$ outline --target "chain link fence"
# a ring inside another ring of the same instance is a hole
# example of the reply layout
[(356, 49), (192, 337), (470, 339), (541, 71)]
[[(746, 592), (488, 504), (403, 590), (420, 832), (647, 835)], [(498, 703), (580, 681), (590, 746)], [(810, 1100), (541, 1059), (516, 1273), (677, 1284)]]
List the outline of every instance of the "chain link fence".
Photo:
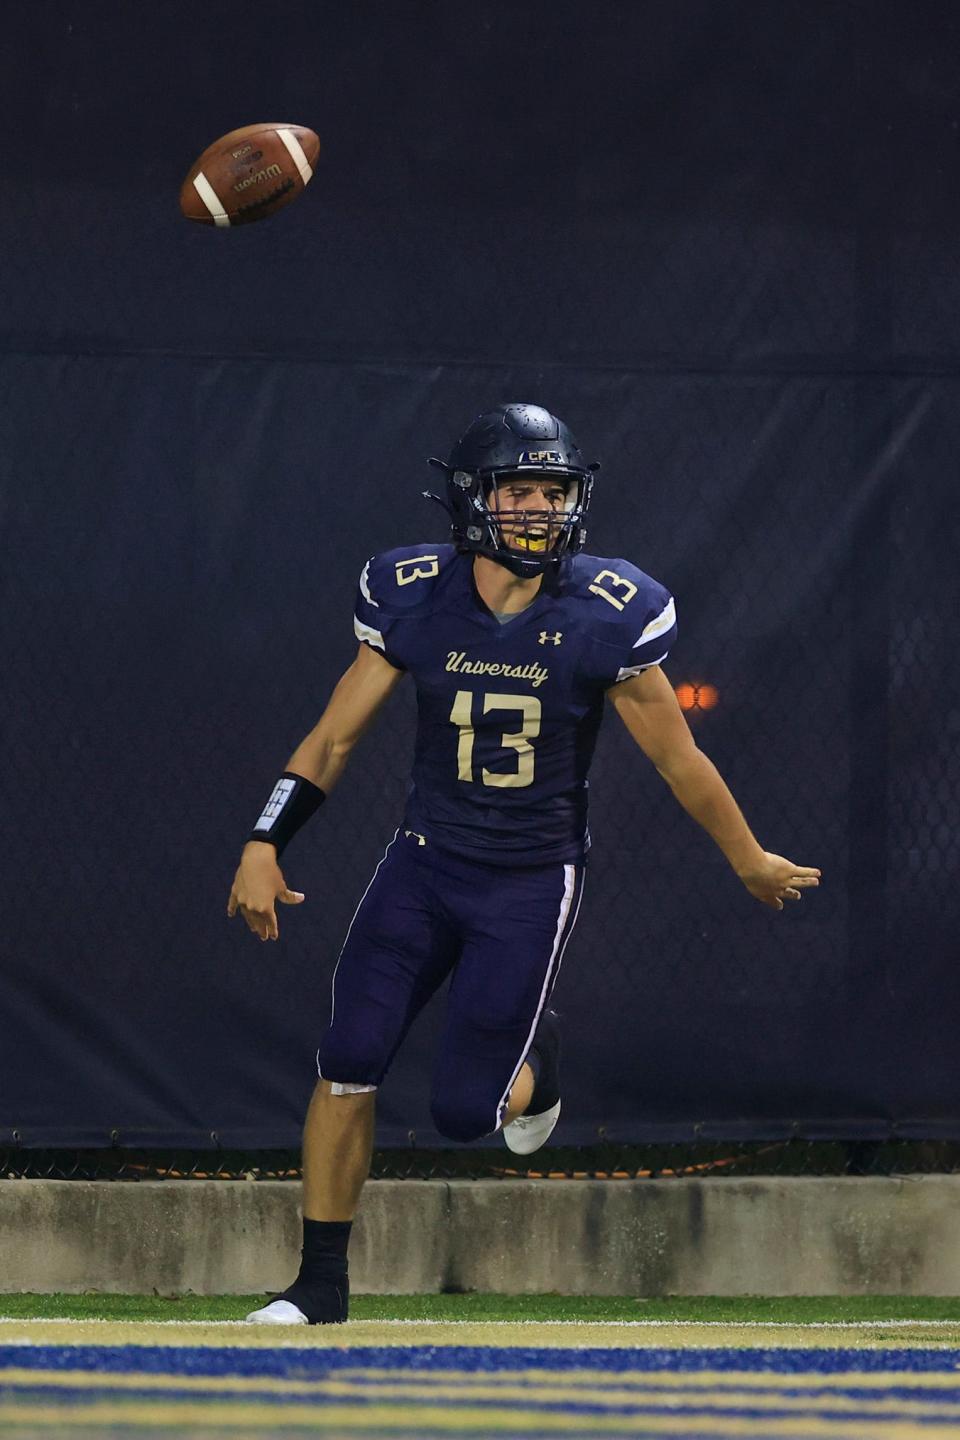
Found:
[[(603, 1144), (587, 1147), (550, 1147), (534, 1165), (522, 1166), (508, 1157), (504, 1149), (421, 1149), (412, 1143), (408, 1149), (377, 1149), (374, 1154), (370, 1178), (398, 1180), (538, 1179), (557, 1180), (601, 1179), (610, 1181), (685, 1178), (762, 1176), (879, 1176), (960, 1173), (960, 1143), (943, 1141), (811, 1141), (795, 1139), (761, 1143), (723, 1143), (719, 1141), (644, 1146)], [(104, 1180), (133, 1182), (166, 1180), (299, 1181), (302, 1175), (298, 1150), (239, 1151), (227, 1149), (182, 1152), (146, 1149), (30, 1150), (17, 1147), (0, 1150), (0, 1179)]]

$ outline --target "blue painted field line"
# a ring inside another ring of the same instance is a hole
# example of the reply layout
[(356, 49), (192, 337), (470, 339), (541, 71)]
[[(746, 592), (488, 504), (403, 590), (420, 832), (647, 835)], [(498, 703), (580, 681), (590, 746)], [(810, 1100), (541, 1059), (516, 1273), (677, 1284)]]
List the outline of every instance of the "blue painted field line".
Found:
[(883, 1373), (890, 1370), (960, 1375), (960, 1351), (936, 1349), (699, 1349), (600, 1349), (506, 1348), (475, 1346), (360, 1346), (341, 1349), (186, 1346), (94, 1345), (0, 1345), (0, 1367), (207, 1376), (268, 1376), (308, 1379), (359, 1367), (416, 1373), (468, 1369), (477, 1374), (507, 1372), (531, 1368), (593, 1370), (607, 1374), (669, 1370), (679, 1374), (707, 1371), (789, 1374)]

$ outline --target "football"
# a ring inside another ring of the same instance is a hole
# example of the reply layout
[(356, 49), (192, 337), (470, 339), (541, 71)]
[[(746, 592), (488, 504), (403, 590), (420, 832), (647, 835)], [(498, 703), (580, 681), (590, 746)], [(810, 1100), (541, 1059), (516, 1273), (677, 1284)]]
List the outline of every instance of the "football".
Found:
[(205, 149), (188, 172), (180, 191), (180, 210), (187, 219), (223, 228), (263, 220), (298, 197), (312, 177), (320, 148), (320, 139), (312, 130), (295, 124), (267, 123), (250, 125), (229, 132)]

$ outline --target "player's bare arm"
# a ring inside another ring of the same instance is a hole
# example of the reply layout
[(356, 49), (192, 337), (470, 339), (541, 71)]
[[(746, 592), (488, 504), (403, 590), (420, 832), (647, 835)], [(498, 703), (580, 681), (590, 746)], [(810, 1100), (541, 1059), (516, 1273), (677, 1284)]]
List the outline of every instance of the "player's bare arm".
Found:
[[(356, 659), (340, 679), (318, 723), (297, 747), (286, 766), (287, 772), (298, 775), (328, 794), (340, 777), (353, 748), (404, 674), (367, 646), (361, 644)], [(228, 900), (228, 918), (239, 912), (252, 932), (265, 941), (278, 939), (276, 903), (302, 904), (305, 894), (289, 890), (278, 862), (276, 846), (268, 841), (251, 840), (245, 845)]]
[(753, 835), (730, 790), (709, 758), (697, 747), (669, 681), (658, 665), (612, 687), (608, 693), (613, 705), (630, 734), (670, 786), (679, 803), (710, 834), (750, 893), (769, 907), (782, 911), (784, 899), (799, 900), (803, 889), (819, 885), (820, 871), (764, 851)]

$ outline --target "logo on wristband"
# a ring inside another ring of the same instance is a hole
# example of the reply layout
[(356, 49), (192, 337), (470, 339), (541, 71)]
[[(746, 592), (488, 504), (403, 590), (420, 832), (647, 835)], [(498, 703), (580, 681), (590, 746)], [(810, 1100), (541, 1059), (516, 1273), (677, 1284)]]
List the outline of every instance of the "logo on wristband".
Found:
[(278, 782), (254, 828), (255, 831), (264, 831), (269, 832), (283, 809), (295, 787), (295, 780), (284, 778)]

